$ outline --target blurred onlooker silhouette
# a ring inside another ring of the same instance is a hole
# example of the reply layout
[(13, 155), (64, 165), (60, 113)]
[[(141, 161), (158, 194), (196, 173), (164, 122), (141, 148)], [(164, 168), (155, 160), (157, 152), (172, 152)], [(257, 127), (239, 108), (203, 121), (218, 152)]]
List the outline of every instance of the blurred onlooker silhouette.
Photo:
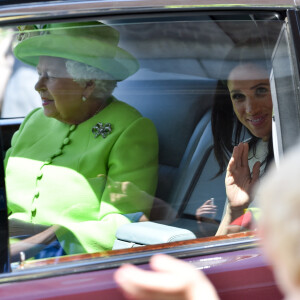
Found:
[[(273, 267), (275, 277), (279, 287), (285, 295), (285, 300), (293, 300), (300, 299), (300, 187), (299, 183), (300, 177), (300, 143), (286, 155), (277, 169), (274, 164), (262, 180), (256, 194), (260, 201), (262, 213), (259, 222), (259, 231), (262, 238), (262, 246), (267, 258)], [(152, 271), (143, 270), (131, 265), (123, 265), (115, 274), (115, 279), (122, 289), (125, 295), (135, 299), (178, 299), (187, 300), (206, 299), (213, 300), (219, 298), (213, 286), (201, 271), (197, 271), (192, 265), (165, 255), (156, 255), (149, 260)]]

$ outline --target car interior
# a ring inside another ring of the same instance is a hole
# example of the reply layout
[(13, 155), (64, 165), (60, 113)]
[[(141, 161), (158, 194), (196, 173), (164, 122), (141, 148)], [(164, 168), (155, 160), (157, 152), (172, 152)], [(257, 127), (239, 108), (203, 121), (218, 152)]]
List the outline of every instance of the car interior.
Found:
[[(135, 20), (106, 21), (120, 32), (120, 45), (130, 51), (139, 60), (140, 68), (138, 72), (123, 82), (119, 82), (113, 94), (116, 98), (133, 106), (144, 116), (152, 120), (157, 130), (159, 139), (159, 173), (157, 190), (155, 196), (169, 205), (178, 216), (174, 219), (151, 220), (147, 222), (132, 223), (119, 228), (114, 249), (127, 248), (144, 245), (156, 244), (202, 237), (214, 236), (222, 218), (226, 201), (226, 196), (224, 182), (225, 174), (215, 177), (218, 170), (218, 165), (213, 152), (213, 139), (211, 125), (211, 111), (222, 64), (224, 58), (229, 50), (249, 33), (267, 35), (266, 48), (273, 49), (282, 24), (278, 15), (264, 13), (253, 15), (245, 13), (240, 16), (240, 20), (232, 21), (233, 16), (227, 15), (210, 16), (204, 15), (190, 18), (174, 24), (171, 19), (161, 18), (141, 23)], [(195, 210), (211, 197), (218, 208), (216, 215), (206, 223), (199, 226), (195, 218)], [(3, 119), (0, 128), (4, 150), (9, 148), (11, 136), (17, 129), (22, 119)]]
[[(209, 61), (207, 50), (216, 49), (209, 45), (206, 50), (202, 50), (200, 59), (195, 53), (193, 57), (176, 57), (176, 61), (171, 59), (150, 60), (144, 57), (144, 53), (139, 53), (141, 66), (145, 66), (131, 78), (118, 86), (114, 94), (119, 98), (135, 107), (145, 116), (152, 120), (156, 126), (158, 132), (160, 149), (159, 156), (159, 179), (156, 197), (163, 199), (177, 212), (177, 219), (172, 221), (160, 220), (153, 222), (126, 225), (126, 230), (120, 228), (117, 233), (117, 240), (113, 249), (125, 247), (132, 247), (143, 244), (156, 244), (166, 242), (173, 238), (180, 236), (182, 240), (190, 239), (192, 233), (197, 237), (214, 236), (217, 230), (223, 215), (226, 202), (226, 196), (224, 183), (225, 173), (215, 177), (218, 170), (218, 164), (213, 152), (213, 139), (211, 127), (211, 111), (216, 90), (217, 79), (220, 74), (213, 74), (216, 69), (220, 70), (222, 60), (210, 59), (214, 62)], [(220, 22), (206, 23), (207, 19), (198, 26), (204, 30), (197, 33), (200, 40), (209, 39), (199, 37), (206, 29), (212, 31), (224, 40), (223, 46), (229, 48), (241, 39), (241, 32), (252, 25), (262, 28), (262, 22), (241, 22), (242, 30), (238, 32), (231, 22)], [(210, 198), (214, 198), (214, 202), (218, 209), (213, 220), (208, 219), (199, 226), (196, 220), (195, 213), (197, 208)], [(280, 29), (280, 22), (271, 22), (263, 29), (272, 33), (267, 45), (268, 51), (272, 51)], [(190, 64), (198, 64), (201, 59), (200, 67), (204, 66), (202, 70), (203, 77), (187, 76), (178, 73), (187, 73)], [(168, 63), (168, 69), (172, 63), (182, 67), (176, 72), (157, 72), (161, 66)], [(167, 238), (163, 238), (157, 232), (168, 232)], [(179, 56), (178, 52), (173, 54), (171, 49), (169, 55)], [(248, 135), (246, 131), (242, 140), (247, 139)], [(217, 68), (210, 70), (208, 66), (213, 65)], [(184, 228), (189, 231), (183, 233), (180, 231)], [(184, 25), (193, 29), (192, 24)], [(144, 236), (149, 234), (149, 240)], [(176, 123), (172, 120), (181, 120)], [(208, 29), (208, 24), (213, 26)], [(217, 24), (218, 28), (213, 27)]]

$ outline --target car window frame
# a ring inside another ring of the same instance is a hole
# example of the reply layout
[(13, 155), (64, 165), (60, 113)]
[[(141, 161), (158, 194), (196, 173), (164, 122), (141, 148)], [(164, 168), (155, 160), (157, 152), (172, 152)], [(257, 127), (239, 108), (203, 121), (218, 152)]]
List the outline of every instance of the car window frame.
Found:
[[(41, 278), (73, 273), (76, 269), (76, 272), (84, 272), (102, 269), (106, 269), (119, 266), (125, 262), (140, 263), (144, 263), (148, 262), (150, 257), (155, 253), (160, 252), (171, 254), (177, 257), (185, 258), (195, 255), (204, 255), (214, 253), (219, 253), (229, 251), (233, 251), (237, 249), (248, 249), (252, 247), (257, 247), (259, 239), (254, 232), (249, 232), (219, 237), (203, 238), (191, 241), (181, 242), (151, 246), (146, 246), (142, 249), (136, 250), (116, 250), (112, 253), (107, 253), (103, 256), (95, 254), (91, 254), (76, 256), (69, 260), (62, 259), (58, 264), (46, 265), (36, 263), (35, 268), (31, 268), (18, 273), (8, 273), (0, 275), (0, 283), (31, 279), (37, 276)], [(36, 19), (25, 18), (29, 23)], [(53, 19), (61, 21), (57, 16)], [(201, 10), (201, 13), (207, 13), (207, 11)], [(8, 21), (0, 23), (7, 25)], [(115, 254), (110, 257), (104, 257), (111, 254)], [(15, 21), (10, 21), (11, 25)], [(117, 18), (120, 16), (114, 16)], [(294, 27), (295, 25), (289, 25)]]

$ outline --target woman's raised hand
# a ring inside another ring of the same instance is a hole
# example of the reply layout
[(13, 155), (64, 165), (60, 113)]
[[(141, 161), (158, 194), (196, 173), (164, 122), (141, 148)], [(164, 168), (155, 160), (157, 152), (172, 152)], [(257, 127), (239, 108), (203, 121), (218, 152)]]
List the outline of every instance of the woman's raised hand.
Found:
[(234, 147), (232, 156), (230, 160), (228, 165), (227, 170), (225, 181), (226, 192), (228, 199), (232, 217), (232, 221), (233, 220), (243, 214), (244, 209), (247, 208), (250, 203), (250, 193), (253, 186), (257, 181), (259, 177), (260, 167), (260, 162), (256, 162), (253, 167), (252, 174), (251, 174), (248, 163), (248, 155), (249, 147), (248, 143), (240, 143), (239, 145)]

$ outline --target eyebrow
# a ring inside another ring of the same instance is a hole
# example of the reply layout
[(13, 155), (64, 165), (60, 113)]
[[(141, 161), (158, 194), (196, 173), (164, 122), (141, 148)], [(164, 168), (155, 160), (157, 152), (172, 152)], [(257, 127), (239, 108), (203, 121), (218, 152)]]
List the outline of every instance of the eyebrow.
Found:
[(269, 84), (267, 83), (258, 83), (258, 84), (250, 88), (251, 90), (256, 88), (262, 85), (265, 86), (269, 86)]
[[(258, 88), (256, 87), (263, 86), (269, 86), (269, 84), (267, 83), (259, 83), (254, 86), (249, 89), (252, 90)], [(230, 91), (230, 93), (235, 93), (241, 91), (239, 90), (234, 90)]]
[(42, 69), (37, 66), (36, 69), (37, 72), (41, 72), (52, 73), (54, 74), (56, 70), (57, 69), (51, 68), (52, 66), (46, 68), (48, 69)]

